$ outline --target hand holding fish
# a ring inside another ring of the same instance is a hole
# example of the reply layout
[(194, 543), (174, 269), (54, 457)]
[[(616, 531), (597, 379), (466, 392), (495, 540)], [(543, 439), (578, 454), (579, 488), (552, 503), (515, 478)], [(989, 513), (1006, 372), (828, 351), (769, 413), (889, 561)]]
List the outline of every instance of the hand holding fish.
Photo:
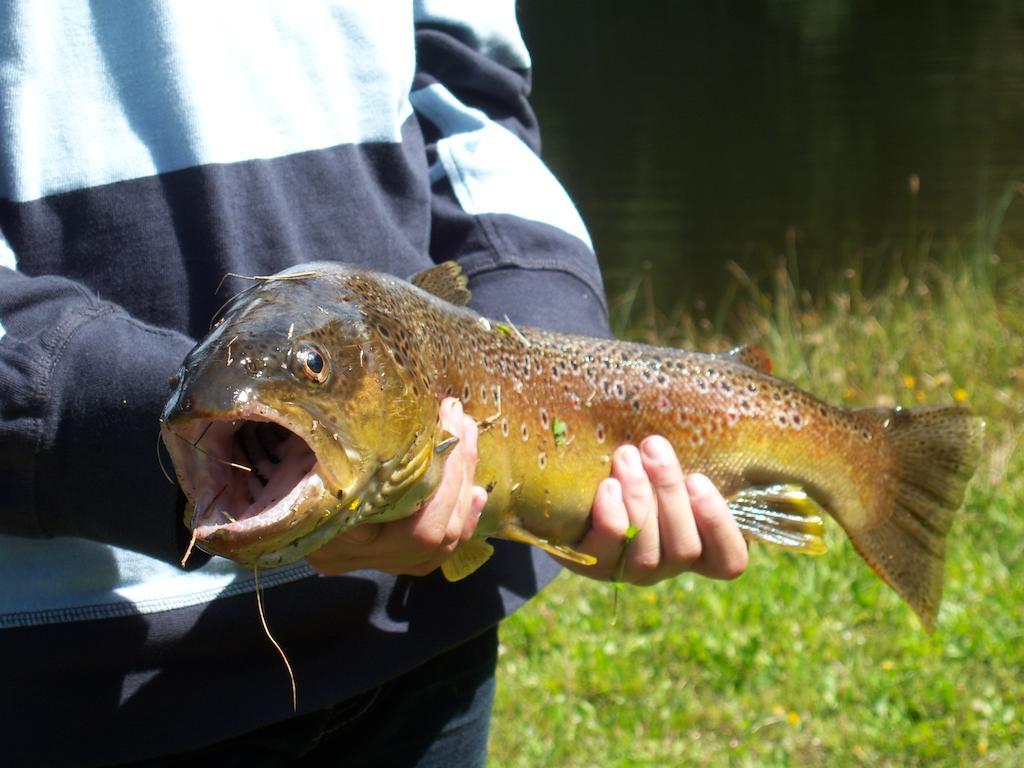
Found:
[(366, 523), (341, 533), (307, 556), (307, 560), (321, 575), (338, 575), (355, 570), (370, 568), (397, 574), (424, 575), (436, 569), (462, 544), (471, 539), (488, 496), (482, 487), (472, 484), (477, 462), (477, 424), (471, 417), (465, 415), (460, 401), (447, 397), (440, 406), (440, 425), (459, 440), (447, 458), (442, 479), (434, 496), (410, 517), (386, 523)]
[[(566, 561), (566, 566), (587, 578), (612, 579), (647, 586), (690, 570), (715, 578), (731, 578), (740, 575), (746, 564), (747, 546), (722, 497), (708, 480), (685, 479), (674, 452), (665, 438), (655, 437), (642, 442), (641, 448), (622, 446), (612, 459), (612, 476), (601, 484), (594, 501), (592, 526), (578, 549), (598, 558), (598, 566), (582, 566)], [(472, 482), (476, 464), (477, 425), (456, 399), (446, 399), (440, 407), (441, 426), (461, 439), (447, 459), (444, 475), (436, 494), (414, 516), (389, 523), (368, 523), (344, 532), (307, 556), (307, 561), (322, 575), (336, 575), (364, 568), (421, 576), (435, 569), (474, 534), (479, 514), (487, 500), (485, 490)], [(631, 524), (639, 531), (635, 539), (627, 542), (626, 532)]]
[[(612, 579), (638, 585), (650, 585), (690, 570), (712, 578), (731, 579), (740, 576), (747, 565), (747, 545), (722, 496), (706, 476), (697, 474), (685, 476), (671, 444), (663, 437), (653, 436), (641, 441), (639, 448), (624, 444), (613, 453), (611, 476), (600, 483), (592, 509), (591, 528), (576, 549), (597, 558), (597, 563), (589, 566), (565, 562), (566, 567), (582, 575), (598, 579)], [(631, 525), (636, 532), (634, 539), (626, 537)]]

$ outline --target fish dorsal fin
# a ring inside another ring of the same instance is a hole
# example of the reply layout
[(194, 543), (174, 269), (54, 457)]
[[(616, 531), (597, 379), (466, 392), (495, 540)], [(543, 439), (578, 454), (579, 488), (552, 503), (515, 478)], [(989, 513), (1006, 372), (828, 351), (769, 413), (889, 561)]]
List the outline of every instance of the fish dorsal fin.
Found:
[(408, 281), (425, 291), (458, 306), (463, 306), (469, 303), (472, 295), (467, 286), (468, 281), (459, 264), (454, 261), (447, 261), (426, 269), (413, 275)]
[(528, 544), (536, 546), (553, 555), (583, 565), (592, 565), (598, 562), (596, 558), (588, 554), (577, 551), (568, 546), (551, 543), (512, 523), (506, 522), (495, 535), (499, 538)]
[(484, 540), (473, 538), (457, 548), (454, 552), (441, 566), (442, 573), (448, 581), (452, 582), (461, 580), (478, 570), (493, 554), (494, 550), (493, 546)]
[(731, 361), (738, 362), (762, 373), (767, 374), (772, 374), (772, 362), (770, 356), (762, 348), (749, 344), (743, 344), (732, 349), (722, 354), (721, 356)]

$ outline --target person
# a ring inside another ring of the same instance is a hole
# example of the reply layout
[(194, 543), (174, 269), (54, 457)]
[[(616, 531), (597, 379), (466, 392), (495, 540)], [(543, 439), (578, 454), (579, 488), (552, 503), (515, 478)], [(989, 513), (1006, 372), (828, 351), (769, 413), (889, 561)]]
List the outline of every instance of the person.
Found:
[[(609, 334), (602, 284), (589, 236), (569, 198), (538, 157), (539, 133), (529, 102), (530, 63), (509, 1), (427, 0), (411, 3), (159, 3), (13, 0), (0, 13), (4, 65), (0, 85), (0, 579), (0, 720), (6, 765), (88, 765), (129, 762), (260, 765), (335, 757), (351, 765), (481, 765), (495, 680), (496, 624), (550, 582), (561, 566), (539, 550), (499, 541), (493, 559), (464, 582), (446, 583), (436, 569), (472, 532), (486, 492), (474, 484), (476, 425), (456, 400), (443, 403), (444, 424), (460, 437), (435, 496), (411, 518), (346, 532), (301, 563), (261, 574), (267, 616), (294, 669), (299, 703), (293, 713), (286, 675), (258, 620), (252, 572), (194, 552), (184, 570), (183, 496), (158, 468), (156, 419), (168, 394), (166, 382), (226, 297), (244, 285), (235, 275), (267, 274), (305, 262), (335, 258), (407, 277), (434, 262), (455, 257), (469, 277), (476, 310), (515, 322), (595, 335)], [(729, 579), (746, 567), (746, 547), (723, 501), (705, 477), (683, 475), (667, 441), (651, 435), (636, 446), (619, 447), (594, 501), (592, 528), (578, 548), (600, 559), (584, 576), (611, 579), (631, 522), (641, 531), (625, 553), (623, 580), (646, 585), (687, 570)]]

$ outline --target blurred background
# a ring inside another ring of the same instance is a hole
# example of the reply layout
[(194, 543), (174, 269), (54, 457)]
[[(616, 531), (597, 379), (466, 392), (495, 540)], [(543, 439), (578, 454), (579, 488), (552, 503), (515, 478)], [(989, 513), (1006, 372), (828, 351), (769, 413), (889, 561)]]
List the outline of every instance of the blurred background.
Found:
[(935, 632), (929, 636), (831, 524), (828, 554), (811, 559), (752, 545), (748, 572), (732, 583), (685, 575), (646, 589), (621, 588), (565, 575), (503, 624), (498, 694), (491, 740), (492, 763), (501, 766), (809, 766), (1020, 766), (1024, 752), (1024, 229), (1024, 6), (1019, 0), (888, 2), (869, 0), (716, 0), (706, 2), (527, 0), (520, 3), (520, 22), (534, 61), (535, 92), (546, 158), (581, 209), (603, 267), (617, 335), (708, 351), (752, 341), (771, 354), (777, 374), (845, 408), (962, 404), (987, 419), (983, 459), (947, 541), (945, 593)]
[(677, 300), (714, 302), (730, 283), (725, 261), (734, 260), (754, 277), (762, 277), (785, 255), (802, 286), (812, 290), (831, 285), (851, 265), (862, 269), (868, 286), (889, 277), (893, 259), (905, 266), (925, 248), (934, 252), (952, 240), (982, 248), (996, 248), (999, 236), (1018, 242), (1024, 237), (1024, 205), (1006, 207), (1005, 196), (1024, 168), (1024, 5), (1016, 0), (933, 0), (927, 3), (894, 3), (881, 0), (746, 0), (742, 2), (680, 2), (653, 0), (628, 4), (606, 0), (529, 0), (520, 4), (520, 23), (534, 62), (534, 104), (541, 122), (545, 156), (583, 213), (606, 271), (610, 295), (619, 294), (645, 263), (653, 268), (655, 300), (666, 310)]

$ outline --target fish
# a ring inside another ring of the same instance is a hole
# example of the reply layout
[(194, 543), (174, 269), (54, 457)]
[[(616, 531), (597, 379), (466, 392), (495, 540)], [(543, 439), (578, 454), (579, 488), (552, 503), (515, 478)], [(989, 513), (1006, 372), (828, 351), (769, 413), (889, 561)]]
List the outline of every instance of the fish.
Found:
[(927, 631), (933, 630), (942, 595), (946, 538), (980, 458), (984, 421), (962, 405), (850, 409), (834, 406), (771, 374), (771, 359), (757, 347), (743, 346), (725, 353), (706, 353), (546, 331), (484, 317), (466, 307), (471, 297), (466, 277), (454, 261), (436, 265), (408, 279), (327, 261), (260, 277), (228, 302), (212, 329), (184, 359), (161, 417), (161, 434), (188, 502), (184, 519), (199, 549), (262, 569), (294, 563), (341, 532), (366, 523), (396, 520), (414, 513), (437, 488), (452, 438), (438, 423), (439, 404), (455, 396), (480, 425), (476, 482), (489, 492), (473, 539), (459, 547), (441, 568), (448, 580), (467, 578), (488, 560), (494, 538), (528, 543), (571, 561), (591, 566), (594, 558), (574, 548), (587, 531), (596, 487), (608, 474), (615, 447), (657, 433), (670, 440), (686, 473), (703, 472), (719, 487), (744, 537), (810, 555), (826, 551), (824, 516), (835, 519), (868, 565), (910, 605)]

